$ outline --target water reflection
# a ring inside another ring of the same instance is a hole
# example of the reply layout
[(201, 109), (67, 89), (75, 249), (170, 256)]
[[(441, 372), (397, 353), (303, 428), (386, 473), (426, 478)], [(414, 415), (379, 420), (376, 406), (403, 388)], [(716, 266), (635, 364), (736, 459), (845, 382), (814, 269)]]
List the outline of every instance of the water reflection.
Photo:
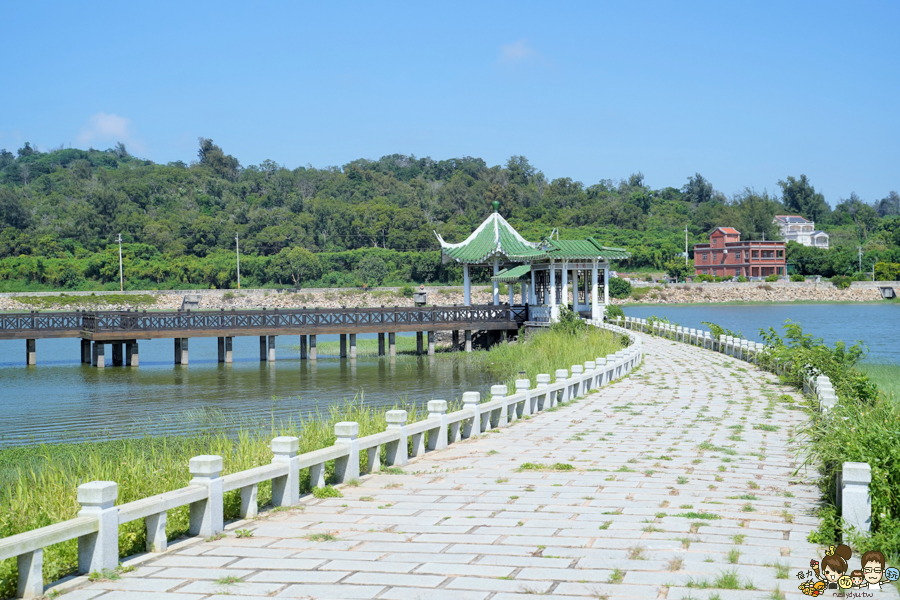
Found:
[(276, 362), (259, 362), (258, 338), (234, 338), (234, 363), (217, 363), (217, 338), (199, 338), (190, 340), (191, 364), (173, 365), (172, 340), (141, 341), (141, 366), (96, 368), (81, 364), (79, 339), (37, 340), (37, 366), (25, 368), (23, 341), (0, 341), (0, 446), (99, 437), (120, 437), (145, 433), (180, 433), (199, 427), (211, 418), (256, 421), (300, 416), (324, 409), (334, 403), (360, 399), (372, 406), (389, 406), (406, 401), (422, 405), (436, 397), (451, 400), (470, 390), (485, 391), (490, 384), (488, 377), (473, 369), (465, 370), (464, 363), (449, 355), (343, 359), (321, 357), (317, 360), (299, 360), (299, 351), (292, 348), (297, 336), (276, 337)]

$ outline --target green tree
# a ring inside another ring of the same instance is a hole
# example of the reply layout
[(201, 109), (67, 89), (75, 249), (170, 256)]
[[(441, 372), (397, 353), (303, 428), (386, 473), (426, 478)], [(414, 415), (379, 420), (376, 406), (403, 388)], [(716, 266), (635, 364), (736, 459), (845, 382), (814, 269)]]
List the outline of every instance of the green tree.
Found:
[(782, 190), (782, 201), (787, 209), (814, 221), (822, 221), (830, 214), (830, 209), (821, 193), (817, 193), (805, 175), (801, 175), (799, 179), (790, 176), (785, 180), (780, 180), (778, 184)]
[(356, 269), (359, 277), (362, 281), (371, 286), (380, 286), (388, 275), (388, 268), (383, 259), (377, 256), (367, 255), (360, 260)]
[(304, 282), (316, 280), (321, 276), (322, 268), (318, 257), (307, 249), (299, 247), (285, 248), (271, 259), (269, 270), (272, 275), (281, 283), (289, 280), (298, 287)]
[(688, 275), (692, 274), (694, 271), (693, 261), (689, 261), (686, 263), (681, 257), (674, 257), (665, 263), (664, 267), (668, 276), (678, 281), (684, 281)]

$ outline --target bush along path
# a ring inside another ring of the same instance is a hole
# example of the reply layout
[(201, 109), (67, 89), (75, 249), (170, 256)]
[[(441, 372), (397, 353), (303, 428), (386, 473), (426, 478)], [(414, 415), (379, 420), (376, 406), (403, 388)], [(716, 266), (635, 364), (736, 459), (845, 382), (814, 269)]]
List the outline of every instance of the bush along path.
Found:
[[(298, 507), (231, 524), (218, 539), (190, 540), (164, 554), (128, 562), (137, 569), (75, 589), (67, 597), (82, 599), (207, 598), (217, 594), (251, 597), (507, 600), (543, 595), (549, 598), (800, 598), (798, 572), (808, 572), (811, 558), (821, 562), (827, 548), (806, 541), (819, 524), (812, 514), (820, 495), (807, 473), (799, 469), (791, 437), (807, 420), (799, 394), (781, 385), (774, 376), (721, 354), (638, 333), (644, 340), (644, 363), (632, 375), (570, 403), (427, 455), (408, 464), (336, 488), (342, 496), (309, 498)], [(897, 597), (894, 587), (886, 585), (879, 598)], [(858, 569), (855, 554), (848, 563)]]

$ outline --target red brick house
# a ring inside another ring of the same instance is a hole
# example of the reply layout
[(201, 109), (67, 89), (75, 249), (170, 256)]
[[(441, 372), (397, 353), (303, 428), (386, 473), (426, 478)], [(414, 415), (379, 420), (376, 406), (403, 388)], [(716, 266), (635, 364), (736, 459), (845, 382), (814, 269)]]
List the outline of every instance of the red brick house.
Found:
[(764, 277), (772, 274), (785, 275), (786, 271), (785, 252), (785, 243), (781, 241), (740, 241), (740, 232), (731, 227), (719, 227), (710, 234), (710, 244), (694, 244), (695, 275), (704, 274), (727, 277), (731, 276)]

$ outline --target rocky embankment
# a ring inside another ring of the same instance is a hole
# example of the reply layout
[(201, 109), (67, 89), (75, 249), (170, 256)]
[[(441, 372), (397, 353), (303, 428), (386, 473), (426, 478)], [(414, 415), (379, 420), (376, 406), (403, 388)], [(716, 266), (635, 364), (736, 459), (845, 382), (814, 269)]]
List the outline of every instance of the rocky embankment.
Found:
[[(387, 290), (364, 291), (360, 290), (293, 292), (283, 292), (268, 290), (202, 291), (199, 305), (200, 310), (221, 309), (237, 309), (342, 308), (357, 308), (387, 306), (410, 307), (414, 306), (413, 298), (404, 297), (395, 291)], [(72, 294), (61, 296), (58, 304), (49, 296), (0, 297), (0, 311), (61, 310), (75, 310), (79, 309), (96, 310), (176, 310), (180, 308), (186, 293), (155, 292), (151, 291), (140, 295), (110, 295), (110, 302), (104, 302), (104, 295), (94, 295), (76, 296)], [(463, 295), (460, 289), (428, 289), (428, 304), (446, 305), (463, 304)], [(492, 297), (491, 292), (472, 291), (472, 302), (478, 304), (490, 304)], [(28, 302), (32, 298), (39, 298), (39, 304)]]
[(670, 285), (665, 287), (643, 288), (635, 288), (635, 297), (611, 301), (615, 304), (636, 303), (649, 304), (698, 303), (715, 303), (749, 301), (762, 302), (823, 301), (876, 301), (882, 299), (880, 291), (875, 288), (851, 288), (840, 290), (830, 284), (817, 287), (802, 286), (792, 287), (784, 285), (778, 287), (765, 284), (747, 283), (729, 287)]
[[(350, 308), (389, 306), (410, 307), (414, 305), (413, 298), (405, 297), (395, 290), (321, 290), (299, 291), (249, 290), (204, 290), (196, 292), (159, 292), (151, 291), (135, 295), (107, 294), (78, 294), (29, 296), (24, 294), (8, 297), (0, 297), (0, 311), (61, 310), (176, 310), (181, 307), (185, 294), (201, 295), (199, 310), (229, 309)], [(856, 287), (840, 290), (829, 283), (816, 286), (807, 285), (744, 283), (743, 284), (675, 285), (634, 288), (633, 296), (625, 299), (611, 299), (614, 304), (639, 303), (644, 304), (715, 303), (748, 301), (769, 302), (812, 301), (881, 301), (881, 294), (876, 287)], [(428, 305), (463, 305), (463, 296), (461, 288), (427, 288)], [(472, 291), (472, 301), (476, 304), (490, 304), (492, 296), (489, 290), (479, 289)], [(505, 302), (508, 296), (501, 293), (501, 302)], [(516, 302), (521, 298), (517, 292)]]

